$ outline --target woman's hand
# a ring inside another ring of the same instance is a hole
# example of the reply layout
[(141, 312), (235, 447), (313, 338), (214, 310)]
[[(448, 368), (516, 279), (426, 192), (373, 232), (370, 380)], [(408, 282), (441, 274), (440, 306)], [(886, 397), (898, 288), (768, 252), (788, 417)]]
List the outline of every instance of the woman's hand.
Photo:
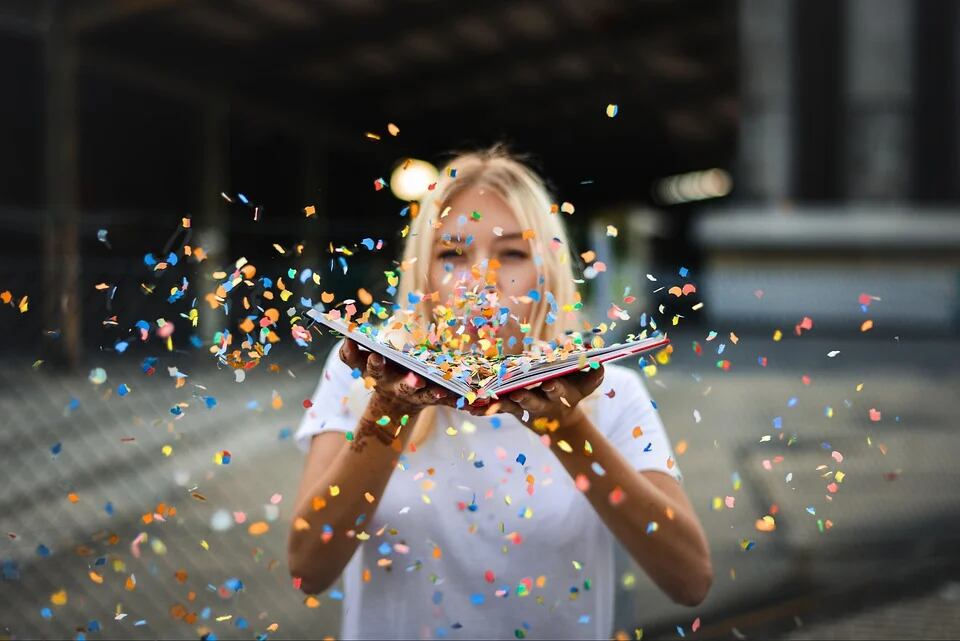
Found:
[(354, 340), (345, 339), (339, 353), (341, 360), (351, 368), (359, 369), (365, 377), (373, 378), (375, 386), (370, 405), (382, 414), (398, 420), (404, 413), (413, 417), (429, 405), (443, 405), (454, 406), (455, 400), (450, 392), (439, 386), (429, 383), (421, 376), (387, 361), (384, 357), (376, 353), (362, 350)]
[(538, 432), (552, 432), (560, 427), (580, 420), (583, 415), (578, 405), (582, 400), (594, 392), (603, 380), (604, 370), (602, 366), (585, 372), (579, 372), (548, 380), (533, 388), (517, 390), (495, 400), (488, 407), (475, 403), (466, 409), (473, 415), (480, 416), (503, 412), (510, 413)]

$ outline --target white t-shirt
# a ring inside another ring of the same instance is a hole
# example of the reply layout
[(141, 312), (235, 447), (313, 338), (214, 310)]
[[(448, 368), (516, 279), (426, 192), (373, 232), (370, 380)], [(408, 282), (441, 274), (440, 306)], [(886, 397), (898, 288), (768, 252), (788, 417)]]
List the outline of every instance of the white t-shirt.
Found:
[[(481, 418), (443, 408), (438, 414), (436, 432), (414, 452), (403, 452), (376, 511), (354, 529), (368, 534), (344, 570), (342, 638), (521, 638), (592, 639), (612, 636), (614, 591), (613, 537), (552, 451), (532, 431), (509, 414)], [(603, 382), (592, 398), (584, 400), (596, 426), (637, 470), (660, 470), (681, 479), (659, 415), (636, 370), (607, 364)], [(370, 395), (338, 356), (339, 344), (329, 356), (320, 382), (296, 435), (297, 445), (307, 452), (313, 435), (327, 431), (353, 431)], [(642, 436), (633, 437), (635, 426), (641, 426)]]

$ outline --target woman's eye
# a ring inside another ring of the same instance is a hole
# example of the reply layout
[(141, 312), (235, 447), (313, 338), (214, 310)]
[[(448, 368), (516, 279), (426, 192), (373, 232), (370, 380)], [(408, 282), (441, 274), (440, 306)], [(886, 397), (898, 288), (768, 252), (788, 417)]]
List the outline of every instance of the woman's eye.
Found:
[(439, 252), (437, 257), (442, 260), (453, 261), (461, 259), (463, 257), (462, 253), (458, 252), (453, 249), (447, 249)]
[(519, 250), (513, 249), (515, 250), (508, 250), (504, 251), (501, 255), (505, 258), (516, 260), (525, 260), (529, 258), (529, 254), (525, 251)]

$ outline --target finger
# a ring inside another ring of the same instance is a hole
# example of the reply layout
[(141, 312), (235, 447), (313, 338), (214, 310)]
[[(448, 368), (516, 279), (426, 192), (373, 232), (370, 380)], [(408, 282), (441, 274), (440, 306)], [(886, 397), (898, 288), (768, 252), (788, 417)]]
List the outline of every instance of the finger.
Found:
[(356, 342), (347, 338), (342, 344), (339, 352), (340, 360), (352, 368), (365, 369), (365, 359)]
[(556, 379), (548, 380), (542, 384), (541, 389), (548, 400), (553, 403), (561, 403), (567, 407), (571, 407), (577, 404), (583, 398), (579, 388), (562, 377)]
[(423, 388), (415, 391), (409, 395), (410, 400), (419, 405), (449, 405), (456, 402), (451, 395), (446, 389), (433, 385), (428, 385)]
[(367, 375), (380, 382), (384, 377), (386, 367), (385, 358), (381, 355), (377, 353), (372, 353), (367, 357), (366, 368)]
[(582, 398), (589, 396), (603, 381), (605, 372), (604, 368), (601, 364), (597, 369), (592, 369), (588, 372), (580, 373), (574, 379), (574, 384), (580, 392)]
[[(512, 415), (522, 422), (525, 411), (519, 404), (506, 398), (504, 398), (494, 403), (488, 410), (492, 413), (504, 413)], [(529, 417), (529, 413), (527, 413), (528, 419)]]
[(515, 403), (532, 414), (543, 414), (549, 409), (550, 403), (545, 396), (532, 390), (519, 390), (509, 394), (507, 399)]

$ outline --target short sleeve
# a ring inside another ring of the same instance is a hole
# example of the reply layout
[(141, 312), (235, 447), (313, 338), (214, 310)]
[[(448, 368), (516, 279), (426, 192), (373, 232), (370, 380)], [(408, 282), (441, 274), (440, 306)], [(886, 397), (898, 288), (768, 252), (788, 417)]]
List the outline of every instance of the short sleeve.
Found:
[(360, 416), (357, 406), (351, 399), (363, 394), (363, 384), (361, 379), (354, 379), (351, 368), (340, 360), (339, 353), (342, 340), (332, 348), (326, 360), (319, 383), (311, 399), (311, 405), (305, 412), (294, 438), (298, 447), (305, 452), (309, 451), (311, 440), (314, 435), (328, 431), (346, 432), (354, 429)]
[(637, 372), (621, 366), (607, 365), (605, 379), (600, 388), (604, 394), (599, 396), (601, 428), (611, 442), (637, 471), (662, 471), (682, 482), (682, 475), (677, 464), (669, 439), (655, 404)]

